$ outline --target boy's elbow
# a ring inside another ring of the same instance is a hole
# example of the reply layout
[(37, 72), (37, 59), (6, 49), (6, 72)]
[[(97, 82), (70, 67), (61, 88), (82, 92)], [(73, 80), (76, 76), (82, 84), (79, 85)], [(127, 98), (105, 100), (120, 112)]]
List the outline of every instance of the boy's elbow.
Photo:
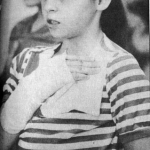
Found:
[(150, 137), (146, 137), (148, 138), (144, 138), (130, 142), (125, 144), (124, 146), (124, 150), (149, 150), (150, 148)]
[(7, 132), (2, 128), (1, 123), (0, 124), (0, 146), (1, 150), (10, 150), (11, 147), (11, 150), (15, 150), (17, 145), (18, 134), (11, 134)]

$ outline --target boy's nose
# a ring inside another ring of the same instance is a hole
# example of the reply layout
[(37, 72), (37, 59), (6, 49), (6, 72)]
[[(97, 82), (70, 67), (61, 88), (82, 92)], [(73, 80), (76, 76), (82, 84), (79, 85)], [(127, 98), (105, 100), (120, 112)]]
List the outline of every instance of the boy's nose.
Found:
[(58, 10), (58, 8), (59, 0), (45, 0), (43, 3), (43, 9), (47, 12), (54, 12)]

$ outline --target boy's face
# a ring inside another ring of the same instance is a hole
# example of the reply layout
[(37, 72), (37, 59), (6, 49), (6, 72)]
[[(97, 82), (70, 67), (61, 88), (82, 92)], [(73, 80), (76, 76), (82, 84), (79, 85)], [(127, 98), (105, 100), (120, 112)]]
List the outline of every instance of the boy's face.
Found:
[(67, 38), (67, 39), (80, 36), (81, 34), (88, 30), (91, 25), (96, 13), (96, 0), (41, 0), (43, 14), (49, 28), (51, 34), (54, 38), (63, 40), (63, 39)]

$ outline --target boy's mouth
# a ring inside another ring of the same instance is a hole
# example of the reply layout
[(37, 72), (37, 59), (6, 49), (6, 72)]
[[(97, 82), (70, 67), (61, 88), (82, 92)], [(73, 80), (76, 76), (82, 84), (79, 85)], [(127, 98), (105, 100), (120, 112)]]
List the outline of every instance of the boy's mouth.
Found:
[(57, 25), (61, 23), (55, 20), (49, 19), (48, 21), (47, 19), (47, 23), (50, 25)]

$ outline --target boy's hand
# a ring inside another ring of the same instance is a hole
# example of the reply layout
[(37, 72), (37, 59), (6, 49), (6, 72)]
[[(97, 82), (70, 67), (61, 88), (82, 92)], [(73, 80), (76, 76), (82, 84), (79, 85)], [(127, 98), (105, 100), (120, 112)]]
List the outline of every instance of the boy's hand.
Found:
[(32, 93), (30, 94), (35, 95), (39, 98), (40, 102), (41, 102), (46, 99), (50, 96), (54, 94), (54, 93), (65, 85), (69, 83), (74, 81), (69, 69), (68, 68), (65, 61), (65, 56), (61, 56), (59, 55), (52, 57), (53, 58), (47, 56), (47, 52), (45, 55), (44, 53), (40, 55), (40, 59), (38, 68), (28, 76), (23, 79), (23, 84), (26, 85), (25, 87), (27, 87), (27, 84), (29, 84), (28, 89), (26, 89), (31, 91), (32, 88)]
[(42, 53), (40, 56), (39, 65), (36, 70), (35, 70), (29, 75), (22, 79), (15, 90), (10, 96), (8, 100), (6, 102), (2, 110), (1, 117), (1, 122), (3, 129), (9, 133), (14, 134), (19, 133), (25, 127), (26, 123), (30, 120), (34, 113), (47, 98), (52, 95), (66, 84), (74, 82), (74, 80), (70, 71), (67, 65), (66, 66), (65, 56), (57, 56), (52, 58), (47, 55), (47, 53)]
[(100, 71), (100, 62), (96, 61), (84, 56), (80, 56), (79, 58), (79, 56), (67, 55), (66, 60), (66, 62), (68, 66), (69, 67), (75, 81), (85, 80), (89, 78), (90, 75), (98, 74)]

